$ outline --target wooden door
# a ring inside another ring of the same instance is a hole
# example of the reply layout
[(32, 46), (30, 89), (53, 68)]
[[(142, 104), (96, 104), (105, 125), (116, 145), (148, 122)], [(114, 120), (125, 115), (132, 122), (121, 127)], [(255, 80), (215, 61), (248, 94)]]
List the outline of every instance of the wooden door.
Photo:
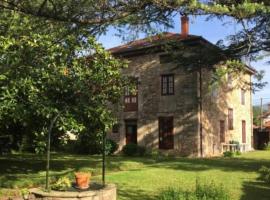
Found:
[(242, 143), (246, 143), (246, 121), (244, 120), (242, 120)]
[(137, 121), (135, 120), (129, 120), (125, 122), (126, 126), (126, 144), (131, 144), (129, 143), (137, 144)]
[(173, 117), (160, 117), (159, 120), (159, 148), (162, 149), (173, 149), (174, 147), (174, 143), (173, 126)]
[(225, 121), (224, 120), (220, 120), (220, 143), (225, 143)]

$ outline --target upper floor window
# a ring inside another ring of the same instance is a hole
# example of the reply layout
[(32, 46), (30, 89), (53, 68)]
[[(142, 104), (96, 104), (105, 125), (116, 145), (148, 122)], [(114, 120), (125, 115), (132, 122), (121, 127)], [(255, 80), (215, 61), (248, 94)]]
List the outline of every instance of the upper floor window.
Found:
[(234, 109), (230, 108), (228, 110), (228, 128), (229, 130), (233, 130), (233, 110)]
[(241, 104), (244, 105), (245, 105), (245, 90), (243, 89), (241, 89)]
[(138, 87), (137, 84), (134, 91), (129, 88), (130, 87), (125, 87), (124, 96), (124, 111), (137, 111), (138, 109), (138, 90), (137, 92)]
[(174, 75), (172, 74), (168, 74), (170, 75), (161, 75), (161, 95), (174, 95)]

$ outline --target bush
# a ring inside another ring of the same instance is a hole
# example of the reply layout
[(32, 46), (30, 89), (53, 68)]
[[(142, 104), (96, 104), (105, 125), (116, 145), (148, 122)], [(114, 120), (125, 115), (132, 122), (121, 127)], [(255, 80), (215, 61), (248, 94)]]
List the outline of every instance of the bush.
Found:
[(236, 151), (235, 154), (237, 156), (241, 155), (242, 153), (240, 151)]
[(108, 139), (106, 141), (106, 145), (105, 149), (106, 155), (111, 155), (118, 149), (118, 145), (114, 140)]
[(224, 188), (223, 185), (217, 185), (213, 182), (208, 183), (204, 183), (204, 184), (198, 182), (200, 181), (196, 180), (196, 187), (195, 191), (197, 199), (200, 200), (206, 199), (213, 200), (228, 200), (230, 199), (228, 193)]
[(262, 166), (259, 170), (260, 177), (258, 178), (261, 180), (262, 180), (267, 183), (270, 183), (270, 168), (266, 167), (267, 166)]
[(124, 155), (129, 156), (145, 156), (146, 152), (146, 148), (142, 146), (138, 146), (137, 144), (130, 143), (132, 144), (128, 144), (124, 146), (122, 150)]
[(223, 156), (226, 157), (230, 157), (230, 158), (235, 156), (234, 152), (230, 151), (225, 151), (227, 152), (223, 152)]
[(242, 153), (238, 150), (234, 152), (233, 151), (229, 151), (223, 152), (223, 156), (225, 157), (229, 157), (229, 158), (237, 156), (240, 156), (241, 154)]
[(140, 156), (145, 156), (146, 154), (146, 148), (142, 146), (137, 146), (137, 155)]
[(129, 156), (135, 156), (137, 153), (137, 144), (129, 143), (131, 144), (126, 144), (123, 148), (122, 150), (124, 155)]
[(266, 143), (263, 145), (263, 150), (265, 150), (270, 151), (270, 142)]
[(217, 185), (212, 182), (212, 183), (205, 184), (201, 184), (197, 179), (196, 183), (196, 187), (195, 190), (191, 191), (192, 190), (187, 190), (185, 191), (181, 189), (169, 188), (161, 192), (158, 198), (158, 200), (229, 200), (230, 198), (227, 191), (224, 189), (222, 185)]

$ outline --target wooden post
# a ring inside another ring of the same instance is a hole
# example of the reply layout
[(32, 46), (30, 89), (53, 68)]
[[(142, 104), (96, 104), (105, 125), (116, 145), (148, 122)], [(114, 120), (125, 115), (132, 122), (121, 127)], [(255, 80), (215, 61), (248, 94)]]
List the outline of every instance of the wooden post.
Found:
[(50, 149), (51, 139), (51, 135), (52, 129), (57, 119), (60, 115), (60, 113), (58, 113), (53, 119), (50, 124), (48, 131), (47, 144), (47, 157), (46, 172), (46, 185), (45, 189), (48, 191), (50, 191), (49, 175), (50, 163)]
[(106, 159), (106, 151), (105, 153), (106, 149), (106, 137), (105, 130), (103, 130), (102, 143), (103, 146), (102, 151), (102, 183), (105, 188), (105, 175)]

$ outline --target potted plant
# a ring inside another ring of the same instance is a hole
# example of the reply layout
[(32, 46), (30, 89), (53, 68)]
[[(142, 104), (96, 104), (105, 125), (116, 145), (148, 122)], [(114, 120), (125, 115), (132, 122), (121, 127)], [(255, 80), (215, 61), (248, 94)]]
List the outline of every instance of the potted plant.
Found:
[(89, 188), (90, 181), (91, 175), (91, 171), (87, 169), (80, 169), (79, 171), (75, 173), (76, 187), (80, 189), (85, 189)]

